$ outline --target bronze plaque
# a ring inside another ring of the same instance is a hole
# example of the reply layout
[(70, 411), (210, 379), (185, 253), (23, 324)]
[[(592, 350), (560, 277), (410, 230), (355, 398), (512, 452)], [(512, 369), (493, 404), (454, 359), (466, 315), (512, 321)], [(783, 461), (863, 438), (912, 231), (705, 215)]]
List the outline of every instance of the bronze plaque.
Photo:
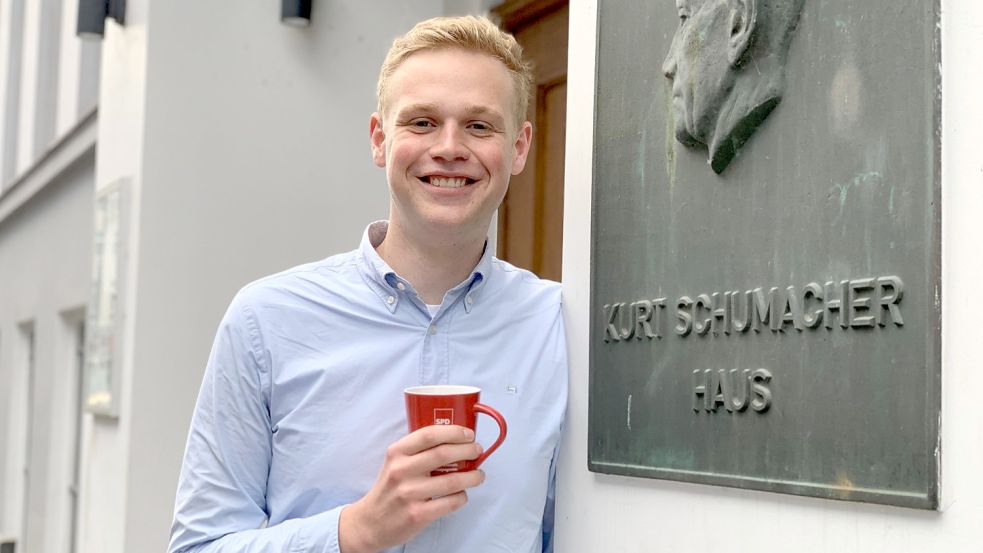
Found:
[(603, 1), (599, 3), (593, 210), (589, 446), (591, 471), (931, 509), (938, 507), (940, 395), (940, 211), (939, 200), (940, 56), (937, 0), (656, 0), (643, 3)]

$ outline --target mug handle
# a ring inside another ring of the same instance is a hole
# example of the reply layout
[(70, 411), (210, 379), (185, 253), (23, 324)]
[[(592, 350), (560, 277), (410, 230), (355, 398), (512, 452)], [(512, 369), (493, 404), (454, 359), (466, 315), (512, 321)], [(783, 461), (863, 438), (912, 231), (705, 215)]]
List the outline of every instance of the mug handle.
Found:
[(491, 407), (480, 403), (476, 403), (473, 408), (475, 412), (484, 414), (493, 418), (499, 426), (499, 435), (495, 442), (481, 454), (478, 458), (473, 461), (475, 468), (479, 467), (485, 460), (489, 456), (499, 447), (506, 437), (507, 431), (507, 425), (503, 416), (498, 411)]

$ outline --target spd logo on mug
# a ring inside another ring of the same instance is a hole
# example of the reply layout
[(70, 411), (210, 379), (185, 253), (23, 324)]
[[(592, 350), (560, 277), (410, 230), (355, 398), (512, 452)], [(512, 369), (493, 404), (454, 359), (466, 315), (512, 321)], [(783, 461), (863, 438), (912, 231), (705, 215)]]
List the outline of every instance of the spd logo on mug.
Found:
[(453, 424), (454, 410), (453, 408), (436, 408), (433, 410), (434, 414), (434, 425), (449, 425)]

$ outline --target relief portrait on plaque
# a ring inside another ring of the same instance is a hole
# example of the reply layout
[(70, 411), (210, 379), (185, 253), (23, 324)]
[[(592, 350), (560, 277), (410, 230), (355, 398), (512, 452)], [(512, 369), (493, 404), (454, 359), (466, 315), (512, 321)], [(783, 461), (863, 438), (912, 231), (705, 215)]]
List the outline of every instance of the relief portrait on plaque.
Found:
[(805, 0), (675, 0), (680, 21), (661, 70), (672, 83), (672, 108), (676, 140), (690, 148), (708, 148), (708, 162), (716, 175), (723, 172), (743, 145), (780, 102), (785, 88), (785, 69), (789, 47)]

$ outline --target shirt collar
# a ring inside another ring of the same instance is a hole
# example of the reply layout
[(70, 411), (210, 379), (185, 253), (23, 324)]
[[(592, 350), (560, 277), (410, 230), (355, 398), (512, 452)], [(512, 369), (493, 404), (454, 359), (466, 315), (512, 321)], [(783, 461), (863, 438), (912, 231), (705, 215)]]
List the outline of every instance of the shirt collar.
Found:
[[(359, 269), (366, 281), (390, 312), (395, 312), (397, 306), (403, 299), (403, 292), (415, 293), (410, 283), (401, 277), (381, 258), (376, 249), (385, 239), (388, 229), (388, 221), (383, 220), (370, 223), (364, 231), (359, 250)], [(488, 280), (492, 267), (492, 253), (486, 240), (484, 250), (477, 264), (467, 279), (451, 289), (449, 293), (466, 291), (464, 306), (466, 312), (470, 312), (477, 300), (477, 296)]]

